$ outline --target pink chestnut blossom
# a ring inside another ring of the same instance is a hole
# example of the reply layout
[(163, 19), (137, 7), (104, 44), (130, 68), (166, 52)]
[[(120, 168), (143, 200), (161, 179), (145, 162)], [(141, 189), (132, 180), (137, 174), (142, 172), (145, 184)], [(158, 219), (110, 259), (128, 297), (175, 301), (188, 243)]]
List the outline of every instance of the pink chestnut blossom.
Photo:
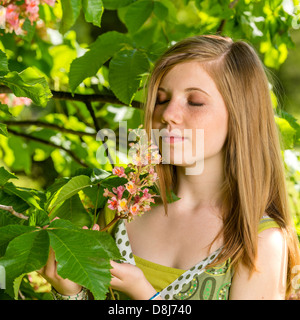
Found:
[(33, 23), (33, 22), (38, 20), (39, 16), (39, 0), (25, 0), (25, 3), (26, 7), (25, 11), (28, 17), (31, 22), (32, 25)]
[(108, 200), (108, 204), (109, 202), (108, 208), (112, 210), (116, 210), (118, 207), (118, 201), (116, 197), (114, 195), (112, 198)]
[(137, 203), (133, 204), (135, 205), (130, 206), (130, 210), (129, 210), (131, 214), (135, 216), (139, 214), (140, 210), (139, 204)]
[(13, 30), (17, 30), (19, 27), (19, 17), (20, 11), (18, 6), (13, 4), (9, 4), (6, 9), (6, 22), (11, 26), (9, 27)]
[(126, 188), (130, 194), (135, 194), (137, 191), (137, 186), (136, 186), (134, 181), (129, 181), (126, 185), (125, 184)]
[(121, 177), (126, 177), (124, 166), (123, 168), (122, 166), (120, 167), (117, 166), (113, 168), (112, 172), (113, 174), (118, 176)]
[(113, 192), (116, 194), (117, 194), (118, 199), (121, 199), (124, 191), (125, 191), (125, 187), (121, 185), (116, 188), (112, 188)]

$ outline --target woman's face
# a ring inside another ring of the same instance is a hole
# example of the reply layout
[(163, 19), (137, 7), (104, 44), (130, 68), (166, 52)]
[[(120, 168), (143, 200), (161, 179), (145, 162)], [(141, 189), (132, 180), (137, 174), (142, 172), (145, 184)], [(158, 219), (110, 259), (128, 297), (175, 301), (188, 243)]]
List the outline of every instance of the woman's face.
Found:
[(189, 166), (197, 161), (205, 160), (216, 156), (220, 156), (227, 135), (228, 113), (224, 101), (213, 80), (201, 66), (200, 62), (192, 61), (191, 62), (181, 63), (172, 68), (163, 78), (159, 86), (156, 104), (153, 116), (153, 129), (158, 129), (162, 138), (161, 151), (164, 159), (168, 154), (170, 163), (183, 166)]

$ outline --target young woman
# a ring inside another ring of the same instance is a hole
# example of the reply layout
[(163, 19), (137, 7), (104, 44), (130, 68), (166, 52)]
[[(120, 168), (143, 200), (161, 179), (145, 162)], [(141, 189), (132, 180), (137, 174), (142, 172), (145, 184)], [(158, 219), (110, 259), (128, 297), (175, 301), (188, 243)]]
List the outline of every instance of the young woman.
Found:
[[(111, 230), (126, 263), (111, 262), (111, 285), (117, 298), (144, 299), (285, 299), (291, 292), (292, 278), (296, 276), (293, 267), (299, 263), (298, 242), (289, 212), (283, 165), (280, 152), (280, 145), (269, 92), (268, 81), (262, 64), (252, 47), (242, 41), (233, 42), (231, 39), (219, 36), (196, 36), (179, 42), (170, 48), (156, 63), (148, 85), (148, 96), (145, 108), (145, 126), (150, 138), (152, 129), (165, 129), (159, 148), (169, 148), (169, 164), (161, 164), (156, 167), (161, 195), (161, 202), (148, 213), (128, 223), (122, 221)], [(53, 285), (60, 294), (77, 294), (81, 287), (56, 276)], [(197, 129), (203, 130), (203, 152), (198, 153), (199, 142), (196, 138)], [(178, 161), (178, 151), (193, 150), (192, 157)], [(181, 199), (168, 204), (166, 196), (172, 190)], [(113, 219), (107, 208), (104, 217), (107, 224)], [(201, 173), (192, 174), (198, 163), (202, 168)], [(52, 275), (56, 272), (52, 266)]]

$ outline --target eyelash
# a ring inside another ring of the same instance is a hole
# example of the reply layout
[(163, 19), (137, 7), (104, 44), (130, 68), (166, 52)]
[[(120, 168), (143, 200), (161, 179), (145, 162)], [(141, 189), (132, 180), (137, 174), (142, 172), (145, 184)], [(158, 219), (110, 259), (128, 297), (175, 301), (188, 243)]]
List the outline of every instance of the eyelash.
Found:
[[(201, 107), (205, 105), (202, 103), (194, 103), (190, 101), (188, 101), (188, 104), (192, 106), (196, 106)], [(162, 105), (170, 101), (171, 100), (166, 100), (164, 101), (160, 101), (162, 102), (157, 101), (156, 104), (161, 105)]]

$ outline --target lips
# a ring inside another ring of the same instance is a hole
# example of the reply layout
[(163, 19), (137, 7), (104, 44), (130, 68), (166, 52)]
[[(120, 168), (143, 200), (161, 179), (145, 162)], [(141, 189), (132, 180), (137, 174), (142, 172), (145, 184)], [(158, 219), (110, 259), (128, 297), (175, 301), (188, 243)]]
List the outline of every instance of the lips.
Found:
[(168, 143), (172, 143), (170, 144), (176, 143), (183, 142), (186, 138), (180, 135), (169, 134), (165, 134), (162, 138), (163, 142)]

